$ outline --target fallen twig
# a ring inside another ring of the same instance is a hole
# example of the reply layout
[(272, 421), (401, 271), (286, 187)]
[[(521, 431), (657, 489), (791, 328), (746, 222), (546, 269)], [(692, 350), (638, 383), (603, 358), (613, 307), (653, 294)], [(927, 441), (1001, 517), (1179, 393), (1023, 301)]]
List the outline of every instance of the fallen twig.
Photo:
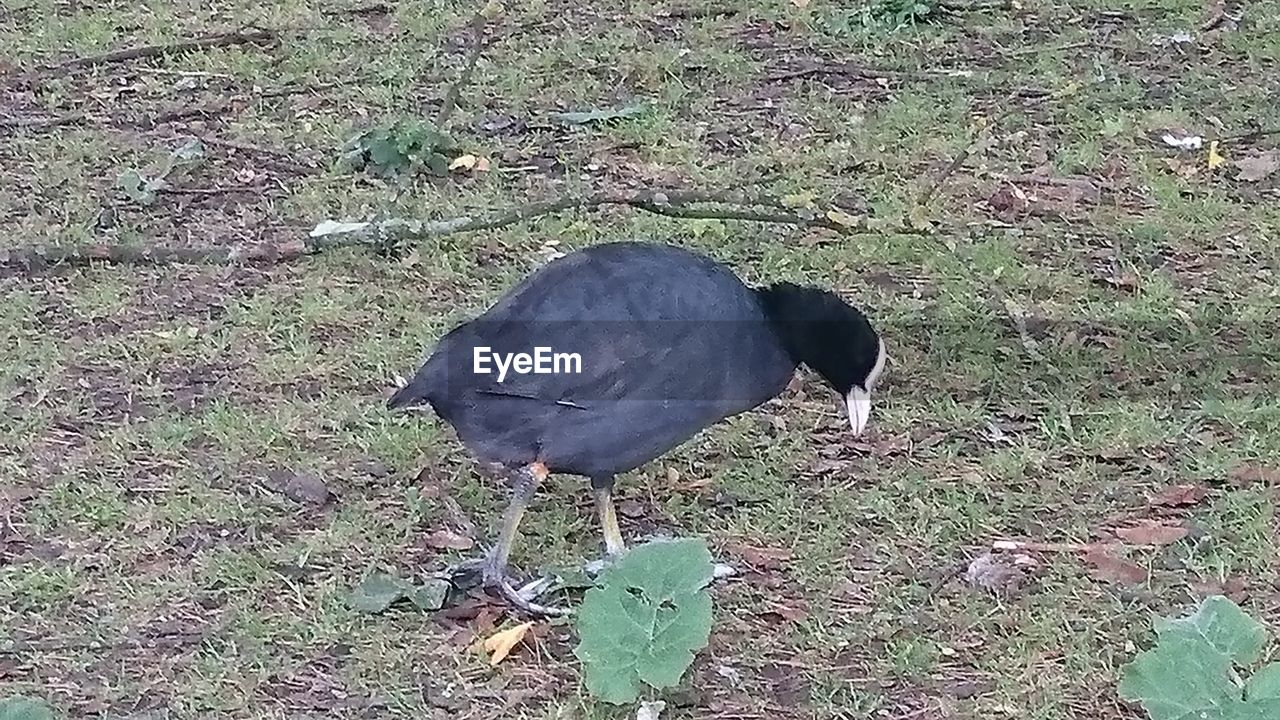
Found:
[[(308, 237), (274, 244), (209, 248), (149, 248), (109, 244), (57, 247), (23, 248), (0, 251), (0, 267), (30, 270), (59, 265), (84, 265), (99, 262), (111, 264), (276, 264), (341, 247), (391, 248), (419, 240), (460, 233), (498, 229), (546, 215), (569, 210), (588, 210), (610, 205), (625, 206), (663, 216), (690, 219), (740, 220), (825, 229), (844, 234), (875, 231), (868, 219), (839, 213), (792, 209), (766, 196), (749, 194), (740, 188), (720, 191), (684, 190), (650, 191), (630, 193), (597, 193), (528, 204), (485, 217), (463, 216), (441, 220), (392, 219), (355, 222), (325, 221), (312, 230)], [(890, 231), (913, 232), (910, 228), (893, 227)]]
[(1105, 545), (1084, 543), (1050, 543), (1007, 540), (997, 540), (992, 542), (991, 547), (992, 551), (998, 551), (1007, 552), (1011, 551), (1036, 552), (1058, 552), (1073, 553), (1094, 551), (1106, 547)]
[(167, 44), (143, 46), (118, 50), (102, 54), (75, 58), (43, 68), (43, 72), (56, 72), (78, 68), (126, 61), (194, 50), (273, 41), (277, 39), (277, 33), (272, 30), (253, 27), (248, 27), (235, 31), (213, 34), (191, 40)]
[(443, 131), (454, 110), (457, 106), (461, 96), (462, 89), (469, 85), (481, 55), (488, 45), (485, 33), (485, 28), (489, 18), (487, 6), (483, 6), (473, 17), (468, 26), (471, 37), (471, 46), (459, 76), (447, 89), (435, 122), (436, 128)]
[(72, 112), (56, 116), (36, 117), (13, 117), (0, 120), (0, 128), (44, 129), (61, 126), (75, 124), (86, 120), (87, 116), (80, 112)]

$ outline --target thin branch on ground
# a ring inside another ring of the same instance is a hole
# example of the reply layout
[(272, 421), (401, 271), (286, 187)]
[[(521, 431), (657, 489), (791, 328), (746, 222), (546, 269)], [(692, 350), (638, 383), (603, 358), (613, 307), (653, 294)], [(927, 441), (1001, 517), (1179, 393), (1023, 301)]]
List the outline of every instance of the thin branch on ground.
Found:
[(326, 221), (313, 229), (308, 237), (258, 245), (205, 248), (142, 247), (107, 243), (72, 246), (17, 248), (0, 251), (0, 267), (28, 271), (63, 265), (86, 265), (96, 263), (131, 265), (199, 264), (277, 264), (339, 248), (364, 247), (386, 250), (426, 239), (467, 232), (495, 230), (551, 214), (573, 210), (590, 210), (608, 206), (623, 206), (663, 216), (684, 219), (740, 220), (827, 230), (846, 235), (869, 232), (914, 232), (907, 227), (876, 228), (868, 218), (850, 216), (840, 212), (792, 208), (763, 194), (752, 194), (740, 187), (726, 190), (665, 190), (624, 193), (597, 193), (537, 202), (482, 217), (466, 215), (442, 220), (391, 219), (355, 222)]
[(464, 61), (463, 67), (456, 81), (447, 89), (434, 125), (438, 130), (443, 131), (460, 100), (462, 90), (469, 85), (480, 57), (489, 44), (485, 32), (489, 17), (486, 13), (487, 7), (482, 7), (474, 16), (468, 26), (471, 40), (469, 51)]
[(196, 50), (245, 44), (267, 43), (276, 41), (278, 36), (275, 30), (252, 27), (247, 27), (235, 31), (213, 34), (190, 40), (167, 44), (142, 46), (114, 51), (102, 54), (75, 58), (43, 68), (42, 72), (51, 73), (86, 67), (153, 57)]
[(71, 112), (56, 116), (34, 117), (13, 117), (0, 119), (0, 128), (6, 128), (36, 130), (44, 129), (80, 123), (87, 119), (86, 114), (79, 112)]

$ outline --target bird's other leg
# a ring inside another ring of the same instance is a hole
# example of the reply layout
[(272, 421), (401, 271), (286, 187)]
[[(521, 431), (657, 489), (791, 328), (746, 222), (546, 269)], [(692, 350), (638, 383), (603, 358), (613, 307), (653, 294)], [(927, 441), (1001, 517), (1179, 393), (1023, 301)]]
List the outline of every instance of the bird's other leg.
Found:
[(614, 482), (613, 477), (592, 478), (592, 486), (597, 511), (603, 534), (606, 554), (611, 560), (625, 552), (626, 548), (618, 525), (615, 507), (612, 496), (612, 490)]
[(598, 573), (624, 553), (626, 549), (618, 524), (615, 506), (612, 498), (613, 476), (592, 478), (592, 487), (596, 508), (603, 534), (605, 549), (605, 557), (587, 564), (586, 571), (593, 575)]
[(538, 605), (512, 586), (507, 574), (509, 556), (517, 534), (519, 523), (539, 485), (545, 480), (548, 474), (547, 468), (538, 462), (520, 468), (516, 474), (512, 498), (505, 512), (497, 541), (486, 557), (483, 568), (484, 585), (497, 589), (514, 606), (527, 613), (537, 615), (556, 615), (563, 614), (562, 610)]

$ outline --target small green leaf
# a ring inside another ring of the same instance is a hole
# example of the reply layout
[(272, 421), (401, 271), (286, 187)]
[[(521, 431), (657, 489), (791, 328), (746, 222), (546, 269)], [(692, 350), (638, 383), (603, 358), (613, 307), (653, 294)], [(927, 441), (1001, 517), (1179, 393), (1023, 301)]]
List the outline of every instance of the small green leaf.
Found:
[(1234, 602), (1223, 596), (1214, 596), (1205, 599), (1195, 613), (1187, 617), (1172, 620), (1159, 618), (1153, 623), (1160, 640), (1176, 638), (1198, 639), (1230, 661), (1246, 665), (1257, 660), (1265, 643), (1266, 633), (1262, 625), (1245, 614)]
[(40, 700), (18, 696), (0, 699), (0, 720), (54, 720), (54, 714), (46, 704)]
[(439, 165), (441, 175), (447, 174), (448, 158), (456, 154), (456, 145), (450, 137), (429, 123), (418, 119), (409, 118), (397, 120), (388, 124), (368, 129), (357, 134), (347, 141), (343, 149), (343, 160), (349, 167), (364, 168), (385, 176), (393, 176), (411, 173), (424, 166), (435, 171)]
[(599, 585), (587, 591), (575, 619), (580, 640), (574, 654), (583, 662), (588, 691), (605, 701), (616, 704), (629, 703), (639, 697), (641, 682), (658, 689), (676, 685), (694, 659), (694, 653), (707, 645), (712, 621), (712, 602), (706, 588), (712, 577), (713, 567), (709, 550), (701, 539), (670, 541), (656, 541), (633, 548), (600, 575)]
[(610, 108), (585, 111), (562, 112), (550, 114), (552, 119), (567, 125), (581, 125), (612, 120), (629, 118), (638, 116), (644, 112), (645, 106), (640, 104), (615, 108)]
[(167, 185), (163, 179), (149, 177), (135, 169), (131, 168), (121, 173), (117, 183), (128, 199), (143, 205), (148, 205), (154, 202), (157, 192)]
[(451, 586), (447, 580), (439, 579), (434, 579), (421, 586), (413, 588), (408, 594), (409, 599), (417, 609), (428, 612), (439, 610), (444, 606)]
[(356, 610), (367, 613), (380, 613), (386, 610), (399, 599), (408, 595), (409, 588), (405, 582), (387, 573), (376, 572), (368, 575), (353, 592), (350, 600), (352, 605)]

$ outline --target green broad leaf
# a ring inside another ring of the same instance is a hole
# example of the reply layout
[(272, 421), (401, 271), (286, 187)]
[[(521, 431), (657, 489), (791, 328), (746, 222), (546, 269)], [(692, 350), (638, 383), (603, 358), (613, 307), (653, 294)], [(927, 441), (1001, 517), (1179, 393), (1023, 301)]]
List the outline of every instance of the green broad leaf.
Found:
[(54, 715), (50, 708), (42, 701), (21, 696), (13, 696), (0, 700), (0, 720), (54, 720)]
[(410, 588), (405, 582), (390, 574), (379, 572), (375, 572), (368, 575), (354, 590), (350, 599), (351, 606), (361, 612), (376, 614), (383, 612), (402, 597), (408, 596)]
[(632, 549), (602, 573), (597, 586), (587, 591), (575, 617), (579, 641), (574, 653), (583, 663), (587, 690), (606, 703), (623, 704), (638, 700), (643, 684), (658, 689), (675, 686), (694, 659), (696, 651), (707, 646), (712, 622), (712, 600), (705, 587), (712, 580), (713, 567), (710, 552), (702, 540), (655, 541)]
[(1229, 716), (1222, 714), (1241, 701), (1241, 692), (1229, 680), (1230, 661), (1197, 640), (1179, 637), (1166, 640), (1162, 638), (1157, 646), (1140, 654), (1124, 668), (1118, 691), (1121, 698), (1142, 703), (1153, 720), (1204, 720)]
[(1204, 599), (1194, 613), (1181, 619), (1157, 618), (1153, 623), (1157, 636), (1156, 646), (1143, 652), (1122, 668), (1118, 694), (1124, 699), (1141, 703), (1152, 720), (1268, 720), (1280, 717), (1280, 663), (1273, 663), (1260, 669), (1246, 681), (1241, 680), (1236, 668), (1254, 662), (1261, 656), (1266, 640), (1264, 628), (1223, 595)]
[(1205, 599), (1195, 613), (1185, 618), (1171, 619), (1157, 618), (1154, 624), (1155, 630), (1161, 641), (1166, 639), (1181, 638), (1199, 640), (1231, 662), (1247, 664), (1257, 660), (1265, 644), (1266, 634), (1262, 625), (1245, 614), (1234, 602), (1223, 596), (1213, 596)]
[(623, 107), (600, 109), (585, 111), (577, 111), (552, 113), (550, 117), (557, 122), (568, 125), (581, 125), (612, 120), (631, 118), (641, 115), (645, 109), (645, 105), (637, 104)]

